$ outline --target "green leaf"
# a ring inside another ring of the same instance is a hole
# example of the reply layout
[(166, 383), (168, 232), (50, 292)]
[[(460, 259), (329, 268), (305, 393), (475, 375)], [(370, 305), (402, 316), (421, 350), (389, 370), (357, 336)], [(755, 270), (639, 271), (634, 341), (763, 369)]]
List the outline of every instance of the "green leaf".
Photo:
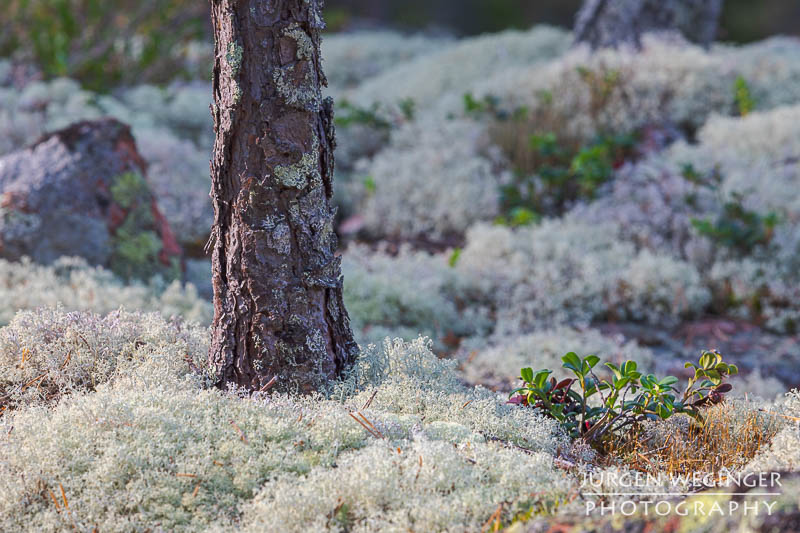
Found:
[(581, 361), (579, 357), (573, 352), (569, 352), (562, 357), (563, 365), (564, 367), (574, 371), (575, 372), (581, 374)]
[(734, 375), (738, 374), (738, 368), (737, 366), (733, 364), (729, 364), (728, 367), (728, 374), (730, 375)]
[(540, 389), (544, 388), (546, 382), (548, 377), (551, 372), (550, 370), (541, 370), (536, 373), (533, 379), (533, 384)]
[(523, 381), (527, 383), (531, 383), (533, 380), (533, 372), (532, 368), (528, 367), (521, 369), (521, 377)]
[(594, 355), (588, 355), (584, 360), (584, 362), (588, 363), (589, 367), (593, 369), (600, 360), (599, 356)]
[(718, 385), (721, 381), (721, 376), (718, 371), (711, 369), (713, 370), (707, 370), (706, 373), (707, 377), (711, 380), (714, 385)]
[(658, 383), (661, 387), (668, 387), (673, 385), (679, 381), (676, 377), (672, 376), (668, 376), (666, 377), (661, 379)]
[(622, 373), (620, 369), (614, 364), (606, 361), (605, 366), (606, 366), (611, 370), (616, 380), (622, 378)]
[(623, 374), (629, 374), (637, 370), (637, 364), (635, 361), (627, 360), (622, 366), (622, 370)]

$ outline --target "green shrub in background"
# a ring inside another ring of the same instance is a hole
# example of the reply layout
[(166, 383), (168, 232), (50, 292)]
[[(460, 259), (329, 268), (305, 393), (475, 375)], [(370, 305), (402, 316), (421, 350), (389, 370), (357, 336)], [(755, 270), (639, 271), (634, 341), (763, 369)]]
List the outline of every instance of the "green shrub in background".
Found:
[(113, 85), (145, 81), (162, 82), (171, 79), (185, 68), (184, 61), (188, 45), (205, 35), (207, 16), (207, 3), (188, 0), (120, 0), (113, 2), (101, 0), (6, 0), (0, 13), (0, 56), (13, 56), (36, 63), (48, 77), (65, 76), (81, 80), (85, 86), (94, 90), (104, 90)]

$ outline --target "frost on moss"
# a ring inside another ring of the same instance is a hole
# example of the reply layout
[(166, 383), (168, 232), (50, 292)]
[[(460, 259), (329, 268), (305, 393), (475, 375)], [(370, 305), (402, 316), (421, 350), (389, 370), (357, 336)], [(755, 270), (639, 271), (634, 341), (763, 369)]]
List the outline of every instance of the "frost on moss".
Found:
[(102, 268), (89, 266), (82, 258), (62, 258), (48, 266), (37, 265), (26, 259), (19, 263), (0, 260), (0, 325), (10, 322), (18, 310), (33, 310), (40, 307), (52, 307), (60, 304), (67, 311), (84, 310), (104, 314), (123, 307), (129, 310), (158, 311), (165, 317), (178, 315), (189, 321), (205, 324), (210, 323), (213, 310), (210, 304), (198, 296), (197, 291), (192, 284), (183, 285), (178, 281), (167, 283), (160, 277), (154, 277), (147, 285), (140, 282), (125, 284), (109, 271)]

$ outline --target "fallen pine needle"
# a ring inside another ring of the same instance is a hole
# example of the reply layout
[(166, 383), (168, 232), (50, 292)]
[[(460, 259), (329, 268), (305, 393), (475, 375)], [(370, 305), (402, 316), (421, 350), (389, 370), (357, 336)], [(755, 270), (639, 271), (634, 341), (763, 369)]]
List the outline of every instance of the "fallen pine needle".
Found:
[(43, 374), (35, 378), (24, 384), (22, 388), (23, 390), (25, 389), (34, 383), (40, 380), (46, 376), (48, 374), (44, 373)]
[(370, 426), (376, 434), (378, 434), (380, 438), (384, 438), (384, 435), (365, 417), (362, 413), (358, 412), (358, 415), (363, 419), (366, 424)]
[(62, 512), (59, 504), (54, 493), (53, 494), (52, 490), (48, 489), (48, 491), (56, 507), (58, 513)]
[(67, 510), (69, 510), (69, 506), (65, 493), (64, 489), (61, 483), (59, 483), (59, 485), (61, 493), (64, 506)]
[(368, 400), (364, 405), (362, 408), (363, 409), (367, 409), (371, 404), (375, 397), (376, 397), (378, 390), (376, 389)]
[(175, 476), (178, 477), (185, 477), (194, 478), (198, 477), (194, 474), (190, 473), (176, 473)]
[(490, 527), (495, 531), (499, 531), (500, 523), (500, 515), (502, 511), (503, 504), (501, 502), (498, 506), (494, 513), (492, 514), (482, 528), (481, 532), (488, 531)]
[(66, 357), (64, 361), (60, 367), (61, 370), (63, 370), (71, 359), (71, 350)]
[(349, 413), (349, 417), (350, 416), (366, 430), (371, 435), (377, 438), (381, 438), (378, 434), (374, 433), (372, 429), (363, 422), (356, 417), (352, 412)]
[(242, 441), (246, 443), (246, 444), (249, 443), (245, 434), (233, 420), (230, 420), (230, 423), (239, 434)]

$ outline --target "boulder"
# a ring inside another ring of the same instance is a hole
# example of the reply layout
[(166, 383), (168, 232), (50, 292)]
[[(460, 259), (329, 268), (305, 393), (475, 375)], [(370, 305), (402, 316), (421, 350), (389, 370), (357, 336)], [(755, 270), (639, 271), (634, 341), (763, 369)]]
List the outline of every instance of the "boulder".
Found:
[(146, 177), (146, 163), (138, 152), (129, 127), (113, 119), (77, 123), (45, 136), (29, 147), (0, 158), (0, 257), (16, 261), (26, 255), (39, 263), (48, 264), (65, 255), (83, 257), (92, 264), (108, 267), (123, 278), (148, 279), (156, 273), (171, 279), (181, 276), (182, 252), (165, 218), (161, 213)]

